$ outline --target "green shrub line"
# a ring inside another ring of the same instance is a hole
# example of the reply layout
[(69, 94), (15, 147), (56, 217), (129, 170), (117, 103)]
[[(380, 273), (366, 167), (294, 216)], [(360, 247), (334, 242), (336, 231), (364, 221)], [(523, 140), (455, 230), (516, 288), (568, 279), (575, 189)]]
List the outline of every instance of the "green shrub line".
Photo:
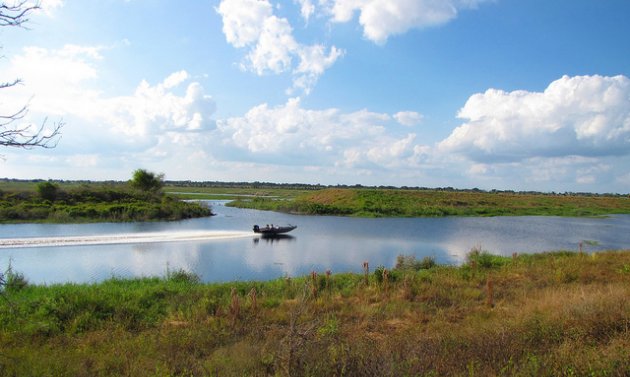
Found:
[(143, 191), (122, 185), (115, 187), (92, 185), (85, 185), (64, 189), (48, 181), (38, 183), (36, 190), (6, 191), (0, 190), (0, 223), (41, 222), (63, 223), (80, 222), (118, 222), (168, 220), (176, 220), (208, 216), (212, 214), (210, 208), (198, 202), (183, 201), (157, 191)]
[(268, 281), (237, 281), (222, 283), (203, 283), (198, 275), (183, 270), (167, 271), (164, 276), (127, 279), (114, 277), (98, 283), (33, 285), (11, 265), (0, 277), (0, 376), (26, 375), (175, 376), (240, 375), (410, 375), (426, 376), (449, 375), (544, 376), (570, 375), (583, 376), (626, 376), (630, 371), (630, 302), (630, 251), (606, 251), (589, 254), (564, 251), (502, 257), (474, 248), (461, 266), (439, 265), (432, 259), (401, 255), (393, 268), (364, 264), (364, 273), (333, 273), (317, 270), (307, 276), (278, 278)]

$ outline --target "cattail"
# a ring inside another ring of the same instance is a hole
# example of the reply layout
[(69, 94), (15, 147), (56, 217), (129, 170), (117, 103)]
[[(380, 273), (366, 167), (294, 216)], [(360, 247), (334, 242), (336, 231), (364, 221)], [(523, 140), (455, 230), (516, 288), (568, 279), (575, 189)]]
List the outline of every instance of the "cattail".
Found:
[(383, 282), (384, 286), (384, 290), (387, 291), (388, 289), (389, 275), (389, 271), (385, 268), (384, 267), (382, 274)]
[(581, 240), (579, 243), (579, 254), (581, 255), (583, 252), (583, 243)]
[(369, 283), (369, 265), (368, 261), (364, 261), (363, 264), (364, 276), (365, 284), (368, 285)]

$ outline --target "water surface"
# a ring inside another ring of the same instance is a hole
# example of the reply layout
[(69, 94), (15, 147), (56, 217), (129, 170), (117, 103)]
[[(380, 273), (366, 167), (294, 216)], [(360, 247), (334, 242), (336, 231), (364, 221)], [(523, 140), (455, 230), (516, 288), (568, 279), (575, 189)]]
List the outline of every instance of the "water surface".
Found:
[[(270, 212), (224, 207), (225, 201), (211, 201), (215, 217), (174, 222), (81, 224), (30, 224), (0, 225), (0, 245), (8, 239), (48, 238), (56, 240), (52, 245), (44, 246), (0, 247), (0, 269), (5, 269), (10, 260), (14, 269), (23, 273), (32, 283), (95, 282), (112, 277), (163, 276), (167, 270), (183, 269), (199, 274), (204, 281), (263, 280), (286, 276), (306, 275), (313, 270), (322, 272), (329, 269), (334, 272), (361, 271), (363, 261), (369, 261), (370, 265), (392, 267), (398, 255), (433, 256), (438, 263), (460, 264), (472, 247), (479, 247), (497, 254), (510, 255), (514, 252), (537, 252), (553, 250), (576, 250), (582, 240), (586, 251), (630, 248), (630, 215), (623, 215), (601, 218), (529, 217), (500, 217), (478, 218), (468, 217), (371, 219), (323, 216), (299, 216)], [(299, 225), (287, 238), (270, 240), (258, 237), (250, 231), (254, 224)], [(77, 241), (70, 244), (63, 243), (71, 239)], [(108, 238), (107, 243), (97, 241)]]

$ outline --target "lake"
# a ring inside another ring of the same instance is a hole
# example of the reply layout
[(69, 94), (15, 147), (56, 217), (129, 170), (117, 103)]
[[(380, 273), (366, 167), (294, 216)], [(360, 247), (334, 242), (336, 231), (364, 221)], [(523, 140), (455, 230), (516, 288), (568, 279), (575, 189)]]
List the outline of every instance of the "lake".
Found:
[[(226, 201), (210, 201), (216, 216), (175, 222), (74, 224), (22, 224), (0, 225), (0, 270), (4, 270), (9, 263), (32, 283), (47, 284), (70, 282), (97, 282), (112, 277), (164, 276), (167, 271), (182, 269), (196, 273), (206, 282), (242, 280), (266, 280), (286, 276), (300, 276), (314, 271), (361, 272), (363, 261), (368, 261), (372, 270), (377, 266), (394, 267), (397, 255), (431, 256), (441, 264), (461, 264), (472, 247), (478, 247), (496, 254), (529, 253), (557, 250), (577, 250), (581, 241), (585, 251), (630, 248), (630, 215), (617, 215), (604, 218), (529, 217), (456, 217), (434, 218), (392, 218), (370, 219), (327, 216), (301, 216), (270, 212), (226, 207)], [(260, 238), (251, 231), (253, 224), (299, 225), (288, 237), (279, 239)]]

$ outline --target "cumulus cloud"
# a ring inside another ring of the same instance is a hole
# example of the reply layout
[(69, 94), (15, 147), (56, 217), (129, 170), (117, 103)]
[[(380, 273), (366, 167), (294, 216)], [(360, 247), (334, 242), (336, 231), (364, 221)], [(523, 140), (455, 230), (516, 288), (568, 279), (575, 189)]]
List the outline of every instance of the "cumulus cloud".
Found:
[(471, 96), (457, 116), (467, 121), (454, 130), (449, 137), (438, 144), (441, 151), (458, 153), (478, 162), (517, 161), (534, 157), (626, 155), (630, 153), (630, 80), (624, 76), (604, 77), (606, 76), (589, 76), (563, 77), (553, 82), (542, 92), (515, 91), (509, 92), (493, 89)]
[[(294, 79), (293, 89), (299, 89), (308, 94), (319, 78), (337, 59), (343, 55), (343, 51), (333, 46), (328, 49), (320, 44), (309, 45), (300, 43), (295, 39), (292, 28), (287, 18), (276, 17), (273, 12), (273, 7), (268, 0), (222, 0), (216, 10), (221, 15), (223, 22), (223, 29), (227, 42), (238, 48), (247, 48), (248, 52), (241, 66), (242, 69), (254, 72), (259, 75), (291, 72)], [(315, 10), (313, 4), (307, 0), (300, 0), (302, 16), (307, 20)]]
[(459, 10), (473, 8), (487, 0), (445, 0), (441, 1), (427, 0), (326, 0), (324, 2), (334, 22), (348, 22), (353, 19), (355, 13), (359, 12), (359, 22), (363, 28), (364, 36), (375, 43), (384, 44), (390, 36), (404, 33), (412, 29), (429, 27), (443, 24), (457, 17)]
[(172, 91), (174, 83), (181, 84), (182, 72), (177, 72), (168, 77), (161, 83), (153, 86), (145, 81), (141, 82), (132, 96), (123, 96), (106, 99), (101, 102), (105, 111), (101, 111), (101, 116), (118, 131), (129, 136), (154, 136), (165, 132), (174, 131), (183, 132), (208, 130), (214, 128), (214, 121), (210, 118), (216, 109), (214, 101), (211, 96), (205, 94), (202, 86), (198, 82), (189, 83), (183, 96), (177, 95)]
[(87, 89), (83, 84), (99, 78), (96, 63), (102, 59), (101, 53), (104, 48), (100, 46), (81, 46), (68, 44), (59, 49), (54, 50), (31, 46), (24, 47), (21, 53), (11, 57), (8, 66), (2, 72), (8, 77), (20, 77), (23, 84), (12, 88), (10, 92), (2, 93), (11, 95), (3, 98), (2, 105), (14, 108), (23, 106), (28, 100), (31, 110), (53, 115), (60, 115), (76, 109), (83, 109), (86, 102), (98, 95), (97, 91)]
[(420, 124), (423, 118), (422, 114), (416, 112), (410, 111), (402, 111), (394, 114), (394, 118), (401, 124), (405, 126), (411, 127)]
[(279, 163), (350, 167), (377, 166), (381, 168), (388, 168), (396, 166), (415, 166), (421, 155), (427, 151), (415, 142), (415, 134), (403, 134), (399, 135), (389, 132), (386, 126), (392, 119), (391, 115), (363, 110), (344, 114), (337, 109), (312, 110), (302, 109), (299, 98), (291, 98), (284, 105), (273, 107), (264, 104), (254, 107), (242, 117), (236, 117), (218, 121), (218, 129), (224, 139), (223, 144), (238, 149), (230, 151), (242, 156), (244, 152), (257, 160)]
[[(37, 114), (76, 119), (65, 127), (65, 139), (79, 140), (84, 137), (94, 140), (89, 134), (99, 128), (100, 142), (111, 141), (123, 134), (130, 145), (135, 142), (144, 146), (157, 141), (156, 136), (169, 132), (198, 132), (213, 129), (215, 125), (212, 116), (216, 109), (214, 101), (204, 90), (200, 83), (192, 81), (189, 74), (183, 70), (172, 73), (155, 86), (143, 79), (131, 95), (109, 97), (94, 88), (94, 82), (99, 79), (99, 64), (107, 47), (66, 45), (59, 49), (48, 49), (32, 46), (23, 48), (22, 53), (13, 56), (5, 70), (8, 75), (22, 78), (23, 84), (6, 91), (0, 110), (9, 113), (10, 108), (17, 109), (27, 103), (34, 122)], [(61, 143), (60, 148), (80, 148), (87, 143), (83, 142), (71, 146)], [(84, 123), (92, 124), (92, 130), (81, 127)], [(183, 86), (183, 94), (178, 94)]]

